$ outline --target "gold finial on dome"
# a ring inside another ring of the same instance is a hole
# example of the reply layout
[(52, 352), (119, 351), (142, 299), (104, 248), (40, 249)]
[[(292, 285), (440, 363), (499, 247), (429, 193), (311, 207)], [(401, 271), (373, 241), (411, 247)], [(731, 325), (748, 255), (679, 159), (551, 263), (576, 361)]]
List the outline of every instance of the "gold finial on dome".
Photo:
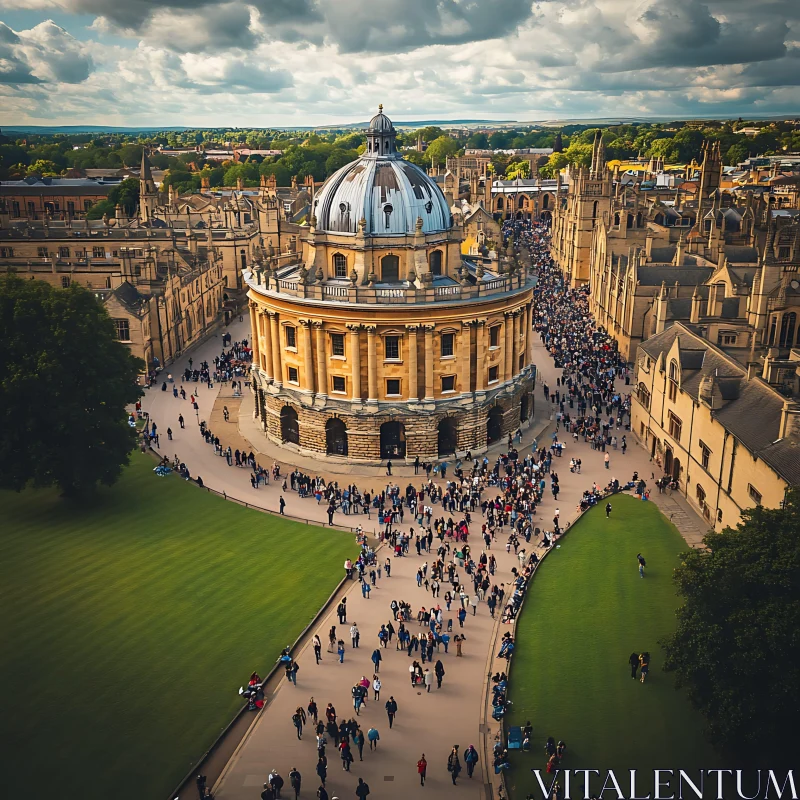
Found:
[(383, 107), (382, 103), (380, 103), (378, 109), (379, 107), (379, 113), (382, 113), (383, 111)]

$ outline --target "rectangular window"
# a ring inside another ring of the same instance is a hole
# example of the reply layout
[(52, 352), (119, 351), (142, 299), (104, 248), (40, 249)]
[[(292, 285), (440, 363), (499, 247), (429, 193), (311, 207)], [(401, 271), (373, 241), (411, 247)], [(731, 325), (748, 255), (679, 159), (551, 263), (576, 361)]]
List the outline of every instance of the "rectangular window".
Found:
[(287, 371), (288, 373), (288, 383), (298, 384), (298, 368), (289, 366)]
[(346, 381), (345, 377), (339, 376), (333, 376), (332, 382), (333, 388), (333, 392), (338, 393), (345, 393), (346, 389)]
[(296, 348), (296, 328), (292, 326), (288, 325), (285, 328), (285, 333), (286, 347), (291, 348)]
[(670, 436), (678, 442), (680, 441), (682, 429), (682, 421), (671, 412), (670, 411), (668, 419), (669, 421), (668, 431)]
[(455, 391), (455, 375), (451, 376), (444, 376), (441, 378), (442, 386), (442, 392), (451, 392)]
[(67, 205), (67, 213), (72, 214), (76, 213), (75, 212), (75, 206), (74, 202), (68, 200)]
[(401, 393), (401, 384), (400, 379), (387, 379), (386, 384), (386, 396), (399, 396)]
[(92, 252), (92, 257), (97, 259), (101, 259), (105, 258), (105, 251), (103, 247), (94, 246)]
[(130, 341), (130, 334), (129, 321), (125, 319), (115, 319), (114, 321), (116, 328), (117, 339), (121, 341)]
[(69, 276), (62, 276), (61, 279), (61, 284), (62, 288), (67, 288), (70, 286), (71, 280)]
[(0, 247), (0, 257), (5, 258), (13, 258), (14, 254), (14, 250), (13, 247)]
[(37, 247), (37, 257), (44, 258), (48, 258), (49, 254), (47, 246), (41, 246)]
[(499, 347), (500, 325), (496, 325), (491, 327), (489, 331), (490, 345), (491, 348), (495, 348)]
[(399, 336), (385, 336), (385, 360), (399, 360), (400, 356)]
[(59, 249), (59, 258), (65, 259), (70, 257), (70, 248), (62, 245)]
[(84, 212), (88, 212), (91, 209), (92, 205), (92, 201), (87, 199), (88, 200), (84, 200), (83, 204), (84, 208)]
[(345, 355), (345, 343), (343, 334), (333, 333), (331, 337), (332, 355), (342, 357)]
[(441, 357), (449, 357), (454, 355), (454, 334), (450, 333), (443, 333), (441, 336)]
[(498, 381), (499, 366), (493, 366), (489, 368), (488, 375), (488, 382), (491, 383)]
[(755, 487), (748, 483), (748, 492), (749, 496), (753, 502), (757, 505), (761, 505), (762, 501), (762, 497), (761, 493), (756, 490)]
[(676, 400), (678, 387), (676, 382), (672, 380), (668, 380), (668, 394), (669, 400), (674, 402)]
[(718, 345), (735, 345), (737, 342), (737, 335), (728, 333), (720, 333), (718, 336)]
[(36, 211), (34, 202), (29, 201), (27, 204), (27, 207), (28, 215), (34, 218)]
[(701, 455), (701, 463), (704, 469), (708, 470), (709, 467), (711, 451), (702, 441), (700, 441)]
[(790, 247), (786, 246), (780, 246), (779, 249), (778, 256), (779, 260), (788, 260), (790, 256)]

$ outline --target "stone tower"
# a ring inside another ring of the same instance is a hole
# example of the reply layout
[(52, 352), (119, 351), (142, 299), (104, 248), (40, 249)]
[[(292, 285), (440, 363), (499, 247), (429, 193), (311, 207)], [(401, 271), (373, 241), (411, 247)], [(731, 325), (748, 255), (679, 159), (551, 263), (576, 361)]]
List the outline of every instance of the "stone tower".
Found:
[(152, 175), (151, 166), (146, 152), (143, 148), (140, 175), (140, 186), (139, 217), (141, 222), (148, 223), (152, 220), (156, 208), (158, 203), (158, 195)]

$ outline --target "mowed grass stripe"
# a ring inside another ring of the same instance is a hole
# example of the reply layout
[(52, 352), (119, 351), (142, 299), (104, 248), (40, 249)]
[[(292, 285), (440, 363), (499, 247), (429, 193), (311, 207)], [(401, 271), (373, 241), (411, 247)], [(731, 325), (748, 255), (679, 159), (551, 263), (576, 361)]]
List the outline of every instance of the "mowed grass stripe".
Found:
[(2, 722), (8, 767), (4, 782), (10, 796), (45, 798), (53, 788), (42, 779), (42, 754), (46, 754), (49, 774), (59, 775), (59, 795), (67, 799), (164, 797), (240, 706), (236, 690), (252, 669), (269, 670), (280, 648), (294, 640), (338, 583), (344, 558), (357, 552), (351, 535), (268, 516), (222, 500), (173, 477), (155, 478), (152, 460), (137, 454), (118, 485), (81, 504), (65, 503), (53, 490), (0, 495), (5, 521), (0, 539), (0, 599), (3, 609), (0, 673), (7, 695)]
[[(703, 721), (680, 692), (675, 692), (673, 678), (663, 671), (664, 656), (657, 642), (674, 630), (678, 601), (671, 578), (686, 544), (675, 528), (661, 515), (656, 506), (623, 494), (612, 498), (613, 513), (609, 520), (600, 506), (583, 517), (544, 562), (531, 585), (517, 629), (517, 646), (511, 672), (510, 695), (513, 705), (507, 725), (523, 725), (530, 719), (534, 730), (532, 753), (515, 755), (509, 780), (514, 800), (521, 800), (529, 791), (541, 796), (530, 768), (546, 768), (543, 747), (548, 735), (565, 741), (568, 746), (564, 769), (626, 770), (636, 768), (651, 773), (654, 768), (696, 769), (722, 766), (701, 735)], [(650, 675), (644, 685), (630, 678), (628, 655), (645, 650), (651, 653)], [(647, 562), (645, 579), (639, 578), (636, 555), (641, 551)]]

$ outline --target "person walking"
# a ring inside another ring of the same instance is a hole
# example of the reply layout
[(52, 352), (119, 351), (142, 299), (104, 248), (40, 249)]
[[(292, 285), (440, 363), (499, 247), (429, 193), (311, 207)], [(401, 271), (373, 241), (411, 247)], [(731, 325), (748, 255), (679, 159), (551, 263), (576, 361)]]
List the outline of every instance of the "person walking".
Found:
[(340, 741), (339, 747), (341, 759), (343, 764), (343, 770), (349, 772), (350, 770), (350, 765), (353, 761), (353, 757), (351, 752), (349, 743), (344, 739)]
[[(341, 602), (337, 605), (337, 613), (339, 620), (340, 624), (346, 624), (347, 609), (346, 602), (347, 598), (343, 598)], [(352, 624), (355, 625), (355, 622)]]
[(445, 670), (443, 664), (441, 660), (437, 660), (434, 669), (435, 674), (437, 683), (437, 689), (441, 688), (443, 678), (445, 674)]
[(376, 648), (371, 655), (371, 659), (374, 665), (374, 672), (379, 674), (380, 664), (382, 660), (382, 655), (380, 649)]
[(390, 698), (385, 704), (385, 708), (388, 716), (389, 728), (392, 729), (394, 720), (398, 710), (398, 706), (393, 696), (390, 696)]
[(456, 644), (456, 657), (462, 657), (462, 647), (463, 637), (459, 635), (455, 635), (454, 640)]
[(293, 724), (296, 729), (297, 739), (300, 740), (302, 739), (302, 729), (303, 725), (302, 721), (302, 717), (298, 710), (293, 714), (292, 719)]
[(315, 634), (312, 640), (312, 643), (315, 656), (317, 666), (321, 661), (321, 641), (319, 635)]
[(312, 719), (315, 724), (318, 722), (318, 708), (313, 696), (311, 696), (307, 708), (308, 714), (310, 719)]
[(377, 673), (373, 677), (373, 682), (374, 700), (379, 702), (380, 698), (380, 692), (382, 684)]
[(417, 763), (417, 771), (419, 775), (420, 781), (420, 785), (423, 786), (425, 785), (426, 774), (427, 768), (427, 761), (424, 752), (421, 757)]
[(610, 455), (607, 451), (604, 457), (604, 461), (605, 467), (608, 470), (610, 467)]
[(182, 415), (179, 415), (178, 419), (179, 425), (181, 429), (185, 429), (185, 423), (184, 419)]
[(344, 662), (345, 649), (344, 645), (344, 641), (340, 639), (337, 644), (337, 653), (339, 657), (339, 662), (342, 663)]
[(447, 766), (447, 771), (451, 774), (452, 784), (456, 785), (458, 776), (462, 768), (461, 763), (459, 758), (458, 745), (454, 745), (448, 757)]
[(279, 501), (280, 515), (285, 515), (285, 509), (286, 503), (284, 498), (281, 494)]
[(434, 676), (429, 669), (426, 669), (424, 673), (424, 683), (426, 687), (426, 692), (430, 693), (431, 688), (433, 681)]
[(321, 785), (317, 791), (317, 796), (318, 800), (329, 800), (329, 796), (327, 791), (324, 785)]
[(353, 743), (357, 746), (359, 754), (359, 760), (363, 762), (363, 750), (365, 739), (363, 732), (359, 726), (353, 736)]
[(296, 767), (293, 767), (289, 774), (290, 785), (294, 791), (295, 795), (295, 800), (299, 798), (301, 787), (301, 783), (302, 779), (300, 774)]
[(377, 750), (378, 746), (378, 742), (380, 738), (378, 730), (373, 726), (368, 730), (367, 737), (369, 741), (369, 748), (372, 752), (372, 750)]
[(629, 664), (631, 668), (631, 678), (636, 680), (637, 676), (637, 672), (639, 665), (639, 656), (636, 652), (632, 652), (629, 658)]
[(644, 569), (646, 565), (646, 561), (640, 552), (637, 556), (638, 566), (640, 577), (643, 578), (644, 576)]
[(327, 758), (323, 755), (319, 755), (318, 762), (316, 767), (316, 771), (320, 779), (323, 786), (324, 786), (327, 778)]
[(360, 639), (360, 632), (355, 621), (353, 623), (350, 629), (351, 642), (352, 648), (358, 648)]
[(386, 475), (391, 477), (392, 473), (392, 463), (390, 459), (388, 462), (387, 460), (386, 471)]
[(359, 800), (366, 800), (366, 799), (370, 793), (369, 785), (364, 782), (362, 778), (359, 778), (355, 793)]
[(646, 651), (640, 655), (641, 676), (640, 679), (641, 683), (644, 683), (649, 672), (650, 653)]
[(612, 511), (612, 505), (609, 501), (606, 505), (605, 509), (606, 513), (606, 519), (610, 518), (610, 515)]
[(474, 745), (470, 744), (464, 755), (464, 760), (467, 766), (468, 777), (472, 779), (475, 766), (478, 762), (478, 753)]

